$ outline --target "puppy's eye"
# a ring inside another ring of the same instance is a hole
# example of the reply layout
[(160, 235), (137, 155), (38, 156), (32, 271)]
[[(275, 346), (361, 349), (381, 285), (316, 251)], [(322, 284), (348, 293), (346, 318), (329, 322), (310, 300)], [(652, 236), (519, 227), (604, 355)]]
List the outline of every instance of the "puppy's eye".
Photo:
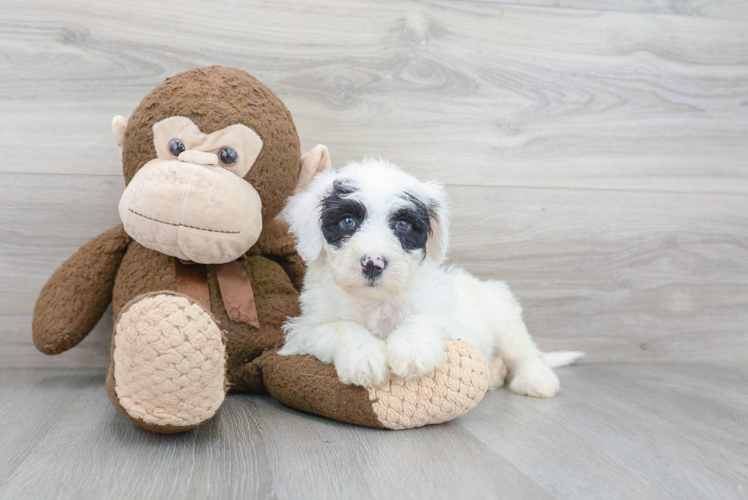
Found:
[(351, 229), (355, 227), (356, 226), (356, 222), (352, 217), (348, 216), (342, 219), (339, 224), (343, 229)]
[(398, 220), (395, 226), (397, 230), (404, 232), (406, 232), (410, 230), (411, 229), (411, 225), (408, 221), (404, 220), (400, 219), (402, 220)]
[(176, 158), (180, 154), (186, 150), (185, 145), (179, 139), (175, 139), (170, 141), (169, 145), (170, 153)]
[(238, 159), (238, 154), (234, 149), (227, 147), (223, 147), (219, 152), (219, 158), (222, 164), (227, 165), (231, 165), (235, 164)]

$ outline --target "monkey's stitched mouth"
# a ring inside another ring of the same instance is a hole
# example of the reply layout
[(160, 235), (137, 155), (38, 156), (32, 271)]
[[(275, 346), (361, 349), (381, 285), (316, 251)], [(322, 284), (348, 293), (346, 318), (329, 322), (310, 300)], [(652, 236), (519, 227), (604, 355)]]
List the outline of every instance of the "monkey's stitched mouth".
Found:
[(152, 221), (167, 225), (178, 227), (185, 227), (202, 231), (213, 232), (217, 233), (230, 234), (239, 234), (241, 231), (227, 231), (211, 229), (201, 228), (189, 225), (183, 224), (172, 223), (163, 221), (146, 216), (128, 208), (130, 212), (136, 215)]

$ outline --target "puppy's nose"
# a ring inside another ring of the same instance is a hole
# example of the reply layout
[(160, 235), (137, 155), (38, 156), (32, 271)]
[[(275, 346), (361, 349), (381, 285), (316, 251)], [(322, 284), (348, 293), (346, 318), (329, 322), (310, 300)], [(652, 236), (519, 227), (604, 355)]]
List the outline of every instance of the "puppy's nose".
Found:
[(386, 261), (383, 257), (379, 256), (373, 256), (365, 255), (361, 260), (362, 271), (369, 279), (373, 279), (381, 275), (386, 266)]

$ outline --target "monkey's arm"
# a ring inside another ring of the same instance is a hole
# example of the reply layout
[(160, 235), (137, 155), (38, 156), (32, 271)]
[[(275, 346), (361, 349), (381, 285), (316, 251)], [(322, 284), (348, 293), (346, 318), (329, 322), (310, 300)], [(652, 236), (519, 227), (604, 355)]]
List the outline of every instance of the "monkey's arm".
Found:
[(288, 231), (288, 224), (284, 221), (280, 219), (273, 219), (270, 224), (263, 228), (262, 234), (257, 242), (250, 250), (250, 255), (262, 255), (280, 264), (297, 290), (301, 289), (306, 270), (306, 266), (300, 256), (296, 253), (294, 240)]
[(120, 224), (96, 237), (84, 245), (55, 271), (43, 288), (35, 305), (32, 326), (34, 344), (42, 352), (49, 355), (61, 353), (77, 345), (94, 327), (105, 311), (112, 299), (112, 292), (117, 272), (131, 239)]

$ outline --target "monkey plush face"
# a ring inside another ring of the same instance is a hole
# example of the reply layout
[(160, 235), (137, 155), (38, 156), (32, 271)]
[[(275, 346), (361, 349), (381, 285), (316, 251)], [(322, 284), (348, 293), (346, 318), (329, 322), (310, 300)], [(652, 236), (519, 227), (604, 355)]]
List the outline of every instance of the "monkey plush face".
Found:
[(225, 263), (236, 259), (248, 250), (259, 238), (262, 228), (262, 202), (255, 188), (243, 179), (255, 162), (262, 148), (262, 141), (256, 133), (244, 125), (236, 124), (206, 135), (187, 117), (170, 117), (155, 124), (152, 129), (157, 157), (144, 165), (131, 180), (120, 201), (119, 213), (127, 233), (144, 246), (181, 259), (204, 263)]
[(214, 66), (187, 71), (168, 79), (143, 100), (128, 121), (118, 116), (113, 123), (113, 130), (123, 156), (123, 164), (127, 187), (120, 201), (119, 212), (127, 233), (141, 245), (168, 255), (205, 264), (225, 263), (240, 257), (258, 240), (263, 226), (278, 214), (286, 198), (294, 191), (299, 173), (299, 142), (290, 114), (277, 97), (261, 83), (241, 70)]

